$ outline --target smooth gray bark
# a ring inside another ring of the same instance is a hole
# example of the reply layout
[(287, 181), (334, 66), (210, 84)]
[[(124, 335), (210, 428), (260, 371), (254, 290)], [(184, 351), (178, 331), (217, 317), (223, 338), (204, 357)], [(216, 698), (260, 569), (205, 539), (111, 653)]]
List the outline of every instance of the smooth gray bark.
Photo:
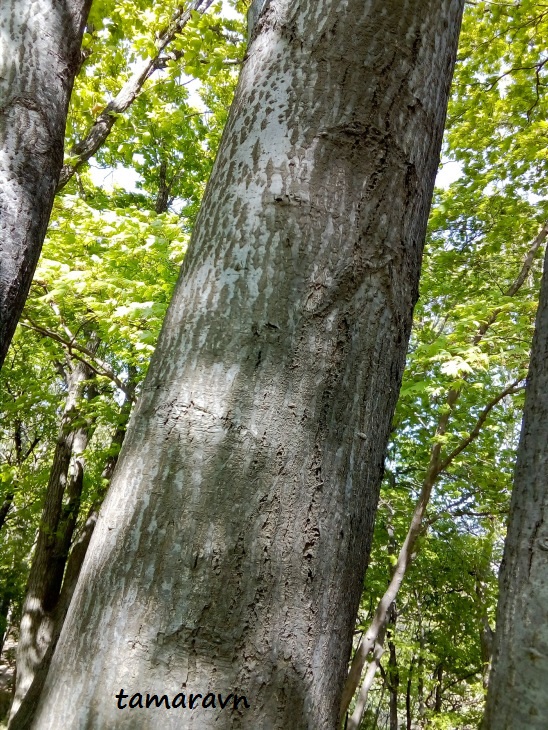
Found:
[(44, 239), (63, 158), (63, 147), (67, 112), (74, 79), (80, 64), (80, 43), (91, 0), (1, 0), (0, 5), (0, 368), (3, 362), (25, 302)]
[(548, 251), (544, 265), (544, 274), (530, 364), (521, 437), (518, 451), (508, 530), (500, 578), (500, 594), (494, 643), (494, 653), (483, 726), (484, 730), (546, 730), (548, 714)]
[[(98, 521), (36, 715), (34, 728), (176, 728), (331, 729), (335, 726), (370, 542), (388, 434), (400, 383), (417, 291), (424, 235), (437, 166), (463, 3), (459, 0), (271, 0), (262, 15), (250, 48), (190, 248), (110, 490)], [(246, 695), (250, 708), (119, 710), (114, 696), (123, 688), (130, 693), (235, 693)]]

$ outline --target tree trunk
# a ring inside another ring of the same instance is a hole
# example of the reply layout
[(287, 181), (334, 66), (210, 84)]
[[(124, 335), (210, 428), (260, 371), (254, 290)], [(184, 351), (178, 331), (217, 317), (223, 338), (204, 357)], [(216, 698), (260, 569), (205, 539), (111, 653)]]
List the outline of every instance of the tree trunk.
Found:
[(413, 671), (415, 660), (415, 656), (413, 656), (410, 663), (409, 671), (406, 686), (406, 730), (412, 730), (412, 691)]
[[(144, 728), (160, 721), (163, 728), (216, 728), (222, 709), (204, 706), (207, 693), (245, 695), (223, 725), (260, 729), (334, 728), (371, 537), (386, 444), (405, 359), (431, 194), (437, 166), (463, 2), (459, 0), (347, 0), (270, 0), (258, 22), (190, 248), (110, 490), (102, 510), (56, 652), (35, 721), (35, 728)], [(157, 709), (154, 714), (118, 709), (114, 693), (203, 694), (203, 703), (192, 712)]]
[(9, 611), (12, 600), (12, 596), (9, 591), (6, 591), (2, 597), (0, 604), (0, 656), (1, 656), (8, 631), (9, 626), (8, 621)]
[(345, 725), (345, 730), (358, 730), (361, 725), (362, 719), (366, 709), (370, 691), (380, 665), (381, 659), (384, 653), (384, 638), (386, 631), (386, 625), (383, 625), (379, 631), (378, 637), (373, 649), (373, 656), (365, 672), (364, 678), (357, 698), (353, 714), (349, 716)]
[(5, 523), (8, 514), (12, 506), (15, 495), (15, 491), (8, 491), (5, 495), (0, 506), (0, 531)]
[(435, 693), (434, 712), (439, 713), (442, 711), (442, 702), (443, 688), (442, 684), (443, 680), (443, 664), (441, 664), (437, 667), (435, 676), (436, 678)]
[(419, 654), (417, 664), (417, 676), (418, 674), (417, 687), (418, 719), (420, 728), (423, 727), (426, 711), (424, 681), (425, 665), (425, 647), (426, 643), (424, 627), (422, 623), (421, 614), (421, 605), (418, 605), (419, 611)]
[(75, 361), (67, 370), (67, 398), (49, 476), (37, 541), (33, 556), (23, 605), (17, 654), (17, 673), (15, 693), (10, 715), (10, 728), (28, 727), (21, 720), (22, 714), (19, 710), (23, 699), (33, 682), (36, 670), (45, 654), (50, 643), (54, 624), (54, 612), (59, 596), (67, 556), (78, 511), (83, 479), (83, 455), (90, 433), (90, 425), (82, 420), (78, 401), (83, 397), (84, 387), (91, 374), (91, 370), (81, 362)]
[(35, 0), (31, 3), (18, 0), (3, 0), (0, 4), (0, 324), (0, 368), (3, 362), (25, 302), (44, 239), (63, 158), (63, 146), (67, 112), (74, 79), (80, 64), (80, 43), (91, 0)]
[(392, 605), (389, 627), (387, 631), (389, 653), (388, 672), (390, 699), (390, 730), (398, 730), (398, 699), (400, 679), (397, 658), (396, 647), (392, 639), (394, 635), (396, 627), (397, 615), (395, 604)]
[(500, 591), (492, 665), (483, 730), (509, 730), (517, 728), (540, 730), (546, 728), (548, 713), (548, 251), (545, 258), (543, 281), (529, 371), (521, 436), (518, 452), (509, 523), (500, 578)]

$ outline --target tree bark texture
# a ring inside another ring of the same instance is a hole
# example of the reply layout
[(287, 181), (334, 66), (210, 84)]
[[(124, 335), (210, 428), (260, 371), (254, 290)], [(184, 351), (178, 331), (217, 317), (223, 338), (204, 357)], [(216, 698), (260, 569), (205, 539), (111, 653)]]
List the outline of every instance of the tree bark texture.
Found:
[(3, 362), (27, 295), (45, 236), (63, 157), (63, 146), (67, 111), (75, 75), (79, 67), (81, 39), (91, 0), (3, 0), (0, 4), (0, 368)]
[(483, 726), (484, 730), (510, 730), (516, 728), (539, 730), (546, 728), (548, 715), (548, 251), (544, 263), (544, 274), (530, 363), (521, 436), (518, 451), (508, 530), (500, 578), (500, 591), (492, 666)]
[[(463, 5), (462, 0), (270, 0), (257, 23), (218, 156), (169, 312), (76, 588), (33, 728), (175, 728), (334, 729), (371, 538), (386, 444), (400, 383), (417, 291), (424, 236), (438, 159)], [(250, 708), (135, 711), (117, 709), (114, 693), (131, 692), (245, 694)]]

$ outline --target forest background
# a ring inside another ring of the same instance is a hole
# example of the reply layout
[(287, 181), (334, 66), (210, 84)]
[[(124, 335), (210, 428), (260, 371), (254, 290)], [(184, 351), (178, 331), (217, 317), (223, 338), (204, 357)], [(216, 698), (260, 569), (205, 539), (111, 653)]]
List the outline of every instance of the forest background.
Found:
[[(351, 701), (348, 728), (475, 728), (480, 720), (488, 674), (502, 549), (548, 220), (545, 184), (548, 161), (546, 88), (548, 4), (531, 0), (467, 3), (445, 137), (443, 160), (431, 214), (418, 303), (404, 379), (391, 436), (371, 558), (356, 628), (355, 686), (362, 685), (361, 696)], [(222, 132), (246, 46), (245, 1), (206, 4), (206, 13), (195, 12), (158, 55), (154, 42), (179, 3), (150, 4), (149, 0), (95, 0), (84, 36), (83, 61), (74, 90), (67, 127), (65, 165), (41, 259), (26, 308), (0, 378), (0, 646), (2, 650), (0, 716), (7, 712), (26, 586), (42, 535), (49, 547), (58, 582), (44, 587), (53, 612), (69, 589), (70, 561), (77, 562), (109, 483), (131, 408), (142, 383), (175, 282)], [(89, 156), (82, 144), (109, 101), (123, 99), (102, 145)], [(150, 74), (136, 82), (140, 62), (153, 58)], [(63, 483), (58, 510), (48, 509)]]

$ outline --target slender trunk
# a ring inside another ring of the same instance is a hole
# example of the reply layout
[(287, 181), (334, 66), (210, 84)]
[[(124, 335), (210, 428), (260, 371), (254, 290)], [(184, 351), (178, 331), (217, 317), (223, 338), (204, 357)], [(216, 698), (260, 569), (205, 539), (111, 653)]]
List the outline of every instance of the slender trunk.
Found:
[(385, 685), (383, 683), (381, 690), (378, 704), (375, 713), (373, 729), (374, 730), (378, 728), (379, 719), (384, 698), (385, 689)]
[[(380, 665), (381, 659), (384, 653), (384, 640), (388, 625), (388, 620), (380, 629), (374, 646), (372, 658), (367, 668), (361, 685), (360, 690), (352, 716), (348, 718), (347, 726), (348, 730), (358, 730), (361, 725), (362, 719), (366, 709), (370, 691)], [(386, 685), (390, 694), (390, 716), (392, 717), (393, 688), (391, 682), (389, 673)], [(390, 661), (395, 661), (395, 648), (392, 642), (390, 653), (389, 669), (391, 666)], [(389, 618), (395, 611), (395, 606), (392, 605), (388, 613)]]
[(160, 164), (159, 173), (158, 190), (155, 203), (155, 212), (159, 214), (167, 212), (169, 204), (170, 184), (167, 180), (167, 162), (163, 159)]
[(8, 631), (8, 618), (12, 597), (9, 592), (5, 592), (0, 603), (0, 657), (2, 653), (4, 644)]
[(479, 621), (479, 627), (480, 647), (482, 662), (483, 685), (486, 690), (488, 686), (492, 656), (494, 633), (490, 625), (487, 610), (487, 606), (485, 594), (485, 585), (478, 575), (476, 582), (476, 591)]
[(397, 616), (395, 605), (392, 606), (389, 628), (387, 632), (388, 638), (387, 642), (389, 650), (388, 673), (389, 681), (390, 703), (390, 730), (398, 730), (398, 700), (400, 679), (397, 658), (396, 647), (392, 639), (395, 632)]
[(364, 677), (352, 716), (348, 717), (346, 725), (347, 730), (356, 730), (360, 727), (362, 718), (366, 708), (370, 690), (380, 666), (380, 662), (384, 652), (384, 637), (386, 628), (384, 625), (379, 633), (378, 640), (375, 644), (372, 658), (366, 670)]
[(390, 730), (398, 730), (398, 686), (392, 684), (392, 681), (389, 686), (390, 694), (390, 723), (389, 721)]
[[(56, 568), (63, 579), (61, 588), (47, 618), (50, 630), (47, 642), (42, 640), (40, 655), (35, 662), (31, 684), (20, 700), (17, 710), (12, 712), (9, 726), (10, 730), (30, 727), (66, 615), (77, 581), (97, 520), (100, 506), (107, 491), (118, 459), (119, 449), (123, 444), (133, 400), (135, 385), (130, 369), (129, 387), (130, 395), (122, 406), (119, 422), (110, 443), (109, 454), (101, 474), (102, 488), (95, 502), (90, 509), (85, 522), (67, 558), (79, 509), (80, 493), (73, 489), (69, 498), (64, 525), (59, 532)], [(79, 482), (83, 476), (83, 463), (77, 473)], [(61, 565), (59, 559), (60, 555), (66, 556)]]
[(413, 671), (415, 660), (415, 656), (413, 656), (410, 664), (408, 676), (406, 686), (406, 730), (412, 730), (412, 687)]
[(442, 685), (444, 669), (443, 667), (443, 663), (440, 663), (436, 669), (435, 677), (436, 677), (435, 694), (434, 711), (439, 714), (442, 710), (442, 692), (443, 688)]
[[(196, 228), (109, 494), (102, 508), (38, 709), (36, 728), (81, 728), (93, 712), (94, 727), (145, 728), (149, 716), (121, 711), (111, 697), (116, 689), (154, 691), (174, 697), (186, 682), (192, 692), (246, 695), (248, 704), (233, 722), (253, 729), (334, 728), (371, 537), (386, 444), (403, 369), (417, 287), (423, 241), (438, 158), (463, 3), (459, 0), (276, 0), (267, 4), (256, 28)], [(197, 722), (203, 730), (219, 727), (219, 713), (200, 709), (199, 716), (162, 711), (162, 727), (182, 729)]]
[(521, 436), (518, 451), (508, 530), (500, 578), (500, 591), (492, 666), (483, 725), (483, 730), (545, 729), (548, 716), (548, 426), (548, 250), (544, 264), (544, 273), (530, 363)]
[(5, 494), (4, 498), (0, 506), (0, 531), (5, 523), (6, 518), (13, 504), (14, 497), (15, 495), (14, 491), (10, 491)]
[(45, 236), (57, 183), (63, 160), (63, 146), (67, 111), (75, 75), (79, 67), (81, 39), (91, 0), (35, 0), (31, 3), (18, 0), (2, 0), (0, 7), (0, 237), (2, 244), (0, 254), (0, 368), (4, 360), (27, 295)]
[(58, 600), (68, 549), (78, 510), (83, 477), (83, 455), (90, 433), (90, 424), (73, 425), (81, 420), (79, 401), (83, 397), (85, 385), (91, 374), (89, 368), (77, 361), (67, 370), (67, 398), (49, 476), (37, 541), (32, 560), (23, 606), (17, 654), (17, 679), (14, 699), (10, 716), (10, 728), (25, 727), (20, 710), (21, 703), (33, 682), (35, 673), (45, 654), (50, 643), (54, 625), (54, 611)]
[[(23, 425), (21, 421), (16, 421), (14, 425), (14, 433), (13, 437), (15, 457), (15, 463), (18, 468), (22, 467), (24, 462), (30, 457), (40, 440), (39, 436), (35, 438), (25, 451), (23, 448), (23, 435), (22, 431)], [(9, 489), (6, 493), (0, 505), (0, 532), (5, 523), (7, 517), (13, 505), (15, 496), (15, 490), (10, 483)]]
[(421, 621), (419, 628), (419, 655), (417, 665), (417, 676), (418, 674), (417, 685), (418, 716), (420, 727), (423, 727), (426, 709), (424, 691), (425, 653), (425, 643), (424, 628)]

